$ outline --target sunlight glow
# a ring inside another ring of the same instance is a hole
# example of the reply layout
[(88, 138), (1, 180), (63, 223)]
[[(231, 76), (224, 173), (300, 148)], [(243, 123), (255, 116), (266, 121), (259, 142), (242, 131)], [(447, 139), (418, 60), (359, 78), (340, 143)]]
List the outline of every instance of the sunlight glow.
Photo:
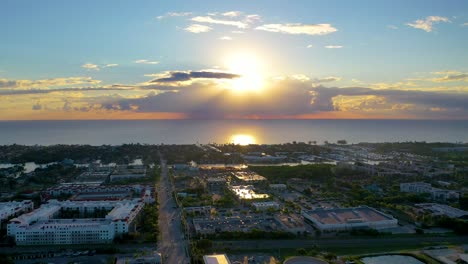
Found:
[(260, 62), (255, 55), (247, 53), (236, 53), (238, 54), (233, 54), (228, 57), (225, 62), (225, 66), (230, 72), (241, 75), (241, 77), (234, 79), (230, 81), (230, 85), (233, 91), (240, 92), (246, 92), (251, 91), (256, 92), (260, 91), (264, 84), (264, 79), (262, 69), (263, 68)]
[(231, 137), (230, 142), (236, 145), (241, 145), (243, 146), (251, 144), (255, 144), (255, 139), (253, 136), (244, 134), (237, 134), (232, 136)]

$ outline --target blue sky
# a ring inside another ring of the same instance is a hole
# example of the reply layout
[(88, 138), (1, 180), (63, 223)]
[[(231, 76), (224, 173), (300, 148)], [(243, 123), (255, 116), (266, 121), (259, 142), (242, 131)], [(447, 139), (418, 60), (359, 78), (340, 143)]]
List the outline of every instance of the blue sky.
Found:
[[(219, 108), (219, 103), (213, 103), (212, 108), (200, 109), (199, 105), (191, 105), (208, 116), (241, 118), (257, 117), (274, 118), (311, 118), (323, 116), (329, 118), (467, 118), (467, 109), (463, 107), (449, 108), (445, 101), (437, 105), (437, 95), (443, 93), (466, 98), (468, 75), (468, 1), (182, 1), (2, 1), (0, 21), (2, 36), (0, 43), (0, 99), (5, 101), (0, 119), (93, 118), (97, 115), (112, 119), (119, 115), (129, 118), (157, 118), (165, 113), (173, 113), (172, 117), (179, 116), (191, 117), (190, 110), (158, 107), (146, 107), (140, 103), (159, 104), (162, 97), (176, 97), (175, 102), (206, 96), (203, 92), (188, 95), (187, 87), (195, 86), (206, 91), (215, 87), (227, 87), (224, 78), (199, 78), (162, 84), (156, 80), (162, 76), (170, 76), (172, 72), (211, 71), (238, 74), (247, 88), (232, 87), (221, 91), (223, 98), (240, 89), (245, 94), (253, 93), (259, 99), (269, 98), (271, 105), (278, 105), (276, 95), (284, 96), (291, 90), (311, 95), (310, 104), (291, 112), (285, 110), (284, 114), (274, 111), (264, 105), (240, 112), (234, 108)], [(423, 102), (402, 100), (381, 92), (382, 88), (401, 91), (401, 98), (409, 90), (423, 92), (429, 98)], [(326, 97), (322, 109), (316, 100), (318, 91), (328, 87), (338, 87), (343, 89), (368, 88), (372, 92), (358, 93), (349, 89)], [(237, 56), (248, 62), (236, 68), (248, 68), (250, 72), (233, 72), (234, 68), (225, 65), (228, 58)], [(259, 84), (244, 76), (250, 74), (262, 77), (262, 87), (252, 87)], [(68, 88), (99, 88), (96, 90), (64, 90)], [(48, 90), (28, 94), (25, 90)], [(111, 90), (117, 84), (126, 90)], [(271, 87), (277, 87), (281, 86), (281, 93)], [(253, 61), (259, 65), (258, 69), (252, 66)]]

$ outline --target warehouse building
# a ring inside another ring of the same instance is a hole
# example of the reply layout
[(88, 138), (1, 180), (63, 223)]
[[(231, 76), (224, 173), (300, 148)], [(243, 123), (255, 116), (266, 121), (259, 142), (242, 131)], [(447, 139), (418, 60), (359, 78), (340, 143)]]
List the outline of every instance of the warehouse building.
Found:
[(304, 211), (302, 214), (306, 220), (308, 220), (317, 228), (322, 231), (336, 231), (358, 229), (367, 229), (365, 228), (378, 229), (397, 227), (398, 221), (392, 216), (381, 212), (373, 208), (365, 206), (349, 208), (315, 209), (317, 210)]

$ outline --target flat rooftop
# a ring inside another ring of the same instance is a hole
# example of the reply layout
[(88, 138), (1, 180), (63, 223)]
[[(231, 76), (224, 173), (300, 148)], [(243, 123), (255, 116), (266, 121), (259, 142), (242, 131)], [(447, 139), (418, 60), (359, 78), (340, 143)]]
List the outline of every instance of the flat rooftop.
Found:
[(255, 181), (265, 181), (266, 179), (266, 178), (254, 172), (248, 171), (240, 171), (236, 172), (233, 172), (234, 176), (238, 179), (242, 181), (248, 182)]
[(93, 192), (79, 193), (73, 197), (70, 199), (74, 201), (93, 200), (121, 200), (127, 197), (131, 197), (131, 192), (129, 191), (116, 191), (114, 192)]
[(225, 254), (219, 254), (217, 255), (205, 255), (203, 258), (205, 264), (229, 264), (231, 263)]
[(262, 199), (269, 198), (269, 195), (267, 194), (259, 194), (255, 192), (253, 186), (247, 185), (249, 186), (231, 186), (231, 190), (241, 199), (249, 200), (254, 199)]
[(322, 224), (330, 225), (343, 224), (355, 223), (370, 222), (376, 222), (388, 220), (392, 220), (393, 218), (382, 213), (372, 208), (368, 207), (357, 207), (353, 208), (344, 208), (322, 209), (312, 210), (305, 213)]

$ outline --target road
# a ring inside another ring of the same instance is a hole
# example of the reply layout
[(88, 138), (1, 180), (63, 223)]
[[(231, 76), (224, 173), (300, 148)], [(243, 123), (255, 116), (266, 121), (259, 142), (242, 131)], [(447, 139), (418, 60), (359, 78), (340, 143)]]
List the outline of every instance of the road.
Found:
[(190, 263), (187, 250), (187, 242), (184, 237), (181, 226), (181, 210), (175, 206), (176, 204), (172, 195), (172, 188), (168, 174), (166, 162), (162, 157), (161, 160), (161, 174), (158, 191), (159, 213), (159, 228), (161, 240), (158, 243), (158, 250), (163, 256), (164, 263), (179, 264), (185, 264)]
[(405, 246), (412, 247), (417, 246), (424, 247), (430, 244), (466, 244), (468, 240), (468, 237), (464, 236), (425, 236), (421, 237), (415, 236), (411, 236), (407, 237), (370, 238), (354, 238), (342, 239), (338, 238), (328, 239), (315, 239), (279, 240), (261, 240), (213, 241), (213, 245), (214, 249), (218, 249), (229, 248), (235, 250), (270, 249), (301, 248), (310, 248), (316, 246), (327, 249), (336, 248), (366, 248), (373, 247), (386, 248), (384, 247), (392, 248), (396, 246), (406, 247)]

